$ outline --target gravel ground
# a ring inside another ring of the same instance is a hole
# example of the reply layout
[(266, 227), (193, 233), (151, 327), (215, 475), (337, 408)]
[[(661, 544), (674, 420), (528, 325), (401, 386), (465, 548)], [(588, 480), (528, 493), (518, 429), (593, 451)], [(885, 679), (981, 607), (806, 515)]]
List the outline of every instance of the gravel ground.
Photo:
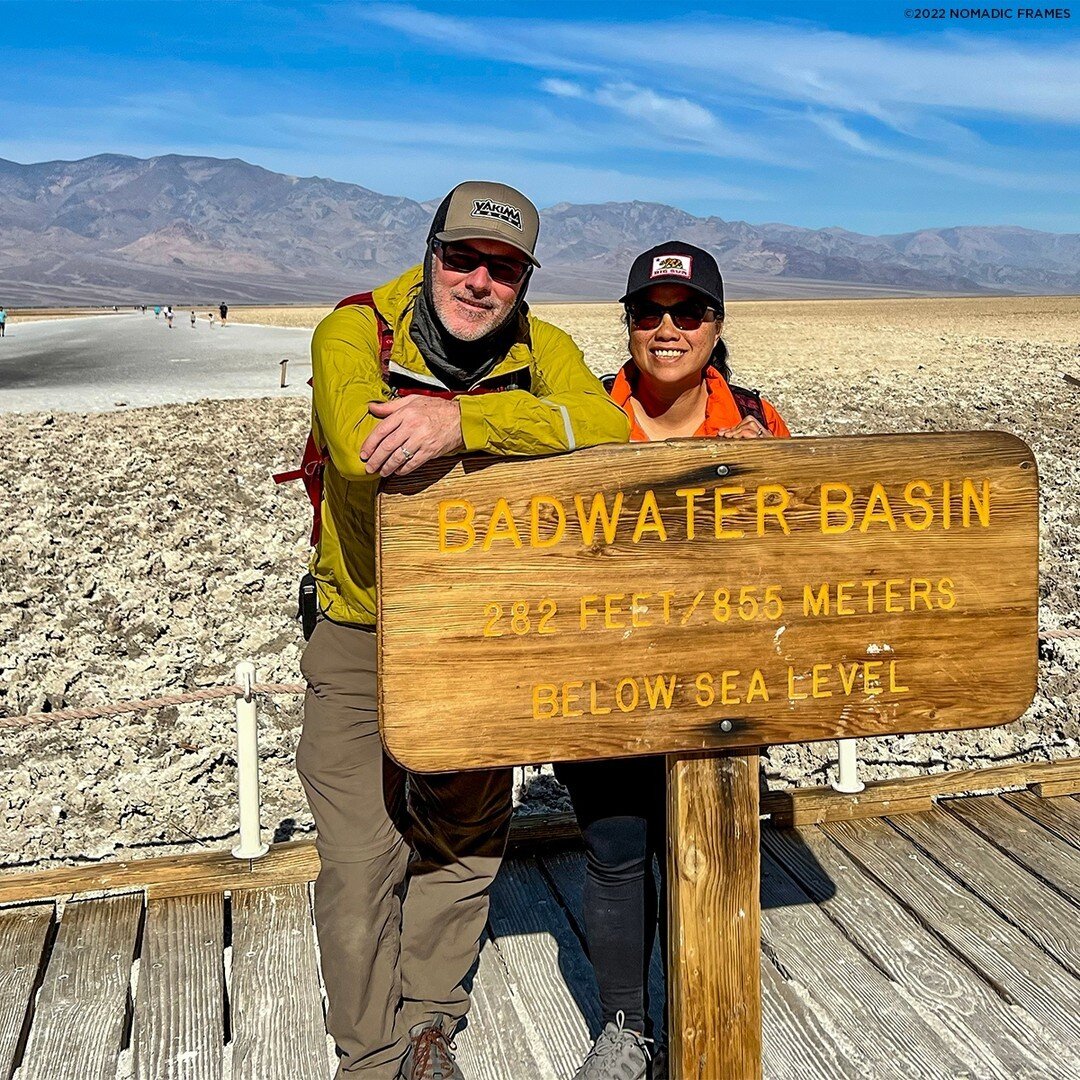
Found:
[[(299, 398), (195, 402), (110, 413), (10, 413), (0, 416), (0, 511), (9, 526), (0, 543), (0, 715), (82, 706), (229, 683), (238, 660), (253, 658), (266, 681), (296, 682), (302, 641), (295, 615), (295, 584), (306, 556), (307, 504), (297, 485), (275, 489), (269, 472), (294, 462), (305, 437), (308, 406)], [(1041, 626), (1080, 628), (1080, 471), (1076, 389), (1062, 375), (1080, 373), (1075, 300), (1041, 319), (1002, 317), (1004, 300), (961, 314), (946, 301), (897, 302), (890, 319), (875, 302), (822, 305), (745, 305), (741, 328), (729, 317), (738, 380), (764, 387), (796, 432), (808, 434), (1001, 428), (1023, 436), (1038, 457), (1042, 487)], [(0, 865), (26, 867), (226, 846), (235, 830), (235, 774), (229, 701), (106, 720), (50, 723), (4, 732), (0, 790), (5, 806)], [(1020, 722), (1002, 729), (863, 740), (865, 778), (1080, 755), (1080, 640), (1049, 640), (1042, 642), (1038, 697)], [(280, 840), (311, 831), (311, 820), (292, 765), (299, 724), (300, 699), (280, 698), (260, 706), (264, 824)], [(550, 314), (574, 333), (597, 368), (610, 368), (620, 352), (617, 317), (602, 305), (552, 308)], [(818, 744), (772, 748), (765, 764), (771, 787), (826, 782), (834, 746)], [(566, 805), (551, 777), (530, 772), (519, 784), (523, 814)]]

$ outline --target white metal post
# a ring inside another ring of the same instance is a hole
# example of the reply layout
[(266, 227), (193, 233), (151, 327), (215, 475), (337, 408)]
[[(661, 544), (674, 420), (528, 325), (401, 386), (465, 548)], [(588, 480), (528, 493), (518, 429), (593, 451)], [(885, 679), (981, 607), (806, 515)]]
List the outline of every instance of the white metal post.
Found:
[(858, 776), (857, 739), (842, 739), (837, 741), (838, 751), (838, 776), (831, 786), (837, 791), (843, 793), (857, 793), (863, 791), (865, 786)]
[(269, 846), (261, 841), (258, 744), (257, 727), (257, 704), (252, 688), (257, 679), (255, 665), (245, 660), (236, 667), (236, 680), (243, 691), (236, 697), (237, 735), (237, 767), (240, 827), (239, 843), (232, 849), (232, 855), (239, 859), (256, 859), (267, 853)]

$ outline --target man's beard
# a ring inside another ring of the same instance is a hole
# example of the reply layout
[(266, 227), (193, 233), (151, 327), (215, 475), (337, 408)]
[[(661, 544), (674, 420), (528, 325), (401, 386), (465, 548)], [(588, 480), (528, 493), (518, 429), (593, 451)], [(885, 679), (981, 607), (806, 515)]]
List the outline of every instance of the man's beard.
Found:
[[(436, 288), (432, 288), (432, 299), (436, 314), (444, 329), (454, 337), (463, 342), (475, 342), (498, 330), (513, 311), (515, 305), (501, 303), (491, 297), (477, 298), (464, 289), (451, 289), (444, 293)], [(465, 304), (457, 303), (463, 299)]]

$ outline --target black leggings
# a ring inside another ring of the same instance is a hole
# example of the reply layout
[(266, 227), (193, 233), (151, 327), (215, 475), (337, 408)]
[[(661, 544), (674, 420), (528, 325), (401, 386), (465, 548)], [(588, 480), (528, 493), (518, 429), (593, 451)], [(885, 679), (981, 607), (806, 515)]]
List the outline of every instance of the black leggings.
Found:
[[(583, 897), (585, 934), (598, 985), (604, 1023), (615, 1021), (617, 1012), (624, 1012), (626, 1027), (645, 1032), (649, 1024), (648, 971), (659, 918), (666, 972), (666, 814), (665, 761), (663, 757), (641, 758), (555, 764), (556, 777), (568, 788), (586, 847), (586, 878)], [(654, 855), (660, 865), (659, 882), (653, 871)]]

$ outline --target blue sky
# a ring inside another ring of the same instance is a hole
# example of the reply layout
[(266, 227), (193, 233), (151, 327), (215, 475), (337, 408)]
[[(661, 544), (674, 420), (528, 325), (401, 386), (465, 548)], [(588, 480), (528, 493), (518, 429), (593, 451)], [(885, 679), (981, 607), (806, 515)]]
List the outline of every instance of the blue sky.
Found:
[(147, 156), (171, 152), (241, 158), (277, 171), (325, 176), (419, 199), (438, 197), (459, 180), (483, 176), (513, 183), (544, 206), (558, 202), (659, 201), (726, 218), (892, 234), (921, 227), (1009, 224), (1080, 233), (1080, 5), (1065, 19), (1008, 19), (905, 18), (905, 0), (861, 3), (420, 3), (412, 4), (86, 3), (0, 3), (0, 156), (22, 162), (77, 158), (107, 151)]

